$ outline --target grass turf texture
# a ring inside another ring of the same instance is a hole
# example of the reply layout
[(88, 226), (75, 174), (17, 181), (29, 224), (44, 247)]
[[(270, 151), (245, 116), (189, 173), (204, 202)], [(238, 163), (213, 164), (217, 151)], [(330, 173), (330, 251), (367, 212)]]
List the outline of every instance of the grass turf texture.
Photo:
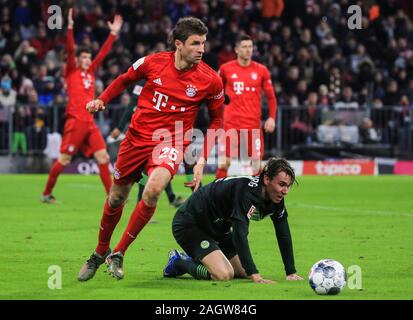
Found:
[[(86, 283), (77, 282), (76, 276), (81, 266), (95, 248), (99, 223), (105, 198), (103, 189), (98, 176), (61, 175), (54, 193), (61, 205), (48, 205), (40, 203), (39, 198), (47, 177), (43, 175), (0, 175), (1, 197), (0, 217), (3, 227), (0, 236), (2, 247), (0, 252), (2, 283), (0, 287), (0, 299), (182, 299), (186, 300), (221, 299), (413, 299), (413, 206), (412, 201), (413, 177), (391, 176), (365, 177), (299, 177), (300, 185), (291, 189), (286, 201), (293, 239), (297, 271), (307, 280), (298, 282), (286, 282), (283, 267), (271, 220), (251, 221), (249, 241), (256, 264), (264, 278), (277, 280), (277, 284), (270, 285), (256, 284), (244, 279), (227, 282), (201, 281), (192, 279), (188, 275), (181, 279), (164, 279), (162, 273), (169, 249), (178, 247), (171, 233), (171, 220), (175, 210), (168, 205), (166, 194), (162, 195), (155, 217), (157, 224), (149, 224), (130, 247), (125, 258), (125, 279), (118, 282), (103, 272), (106, 268), (103, 264), (93, 279)], [(310, 267), (317, 261), (324, 258), (332, 258), (339, 261), (347, 268), (351, 265), (359, 265), (362, 271), (362, 290), (351, 290), (347, 287), (339, 296), (317, 296), (308, 285), (307, 276)], [(120, 223), (114, 233), (112, 247), (116, 244), (125, 228), (136, 199), (137, 187), (134, 187)], [(53, 265), (61, 266), (62, 273), (62, 290), (52, 290), (48, 289), (48, 268)], [(175, 193), (189, 197), (189, 189), (183, 188), (184, 176), (177, 176), (173, 182)], [(205, 176), (204, 182), (212, 181), (213, 176)]]

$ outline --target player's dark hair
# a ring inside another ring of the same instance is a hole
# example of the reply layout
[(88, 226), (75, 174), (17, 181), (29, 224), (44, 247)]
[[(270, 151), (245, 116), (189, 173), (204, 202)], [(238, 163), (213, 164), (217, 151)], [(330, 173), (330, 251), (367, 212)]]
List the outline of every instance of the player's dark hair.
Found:
[(241, 34), (243, 35), (239, 35), (236, 39), (235, 42), (235, 46), (239, 46), (239, 44), (243, 41), (249, 40), (253, 41), (252, 40), (251, 36), (250, 36), (246, 34)]
[(206, 25), (199, 19), (194, 17), (186, 17), (178, 20), (172, 32), (169, 40), (170, 46), (174, 51), (176, 49), (175, 44), (175, 40), (179, 40), (184, 43), (191, 35), (200, 35), (200, 36), (208, 34), (208, 29)]
[(294, 170), (287, 160), (283, 158), (279, 158), (273, 157), (269, 159), (268, 160), (262, 171), (260, 176), (260, 180), (263, 181), (263, 177), (266, 175), (271, 181), (277, 174), (281, 172), (285, 172), (291, 179), (291, 185), (295, 184), (294, 183), (298, 184), (297, 180), (296, 182), (295, 174)]
[(78, 57), (83, 53), (91, 54), (92, 56), (92, 50), (90, 48), (86, 47), (79, 47), (76, 51), (76, 57)]

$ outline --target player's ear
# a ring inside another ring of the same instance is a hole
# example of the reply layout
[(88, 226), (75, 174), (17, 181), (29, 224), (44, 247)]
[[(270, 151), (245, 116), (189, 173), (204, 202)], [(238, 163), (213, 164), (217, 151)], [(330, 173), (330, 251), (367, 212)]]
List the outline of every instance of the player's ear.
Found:
[(180, 49), (184, 44), (183, 42), (177, 39), (176, 39), (174, 43), (176, 48), (176, 49)]
[(270, 181), (269, 177), (265, 174), (263, 176), (263, 182), (264, 186), (267, 186), (270, 182)]

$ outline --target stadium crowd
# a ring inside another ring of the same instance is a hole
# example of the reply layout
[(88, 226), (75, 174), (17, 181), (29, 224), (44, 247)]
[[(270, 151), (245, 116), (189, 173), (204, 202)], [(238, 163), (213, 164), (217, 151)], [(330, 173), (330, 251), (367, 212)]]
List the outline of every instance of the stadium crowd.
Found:
[[(372, 1), (292, 0), (166, 0), (156, 1), (134, 0), (38, 1), (20, 0), (14, 1), (1, 0), (0, 32), (0, 150), (8, 149), (8, 135), (13, 134), (13, 152), (44, 148), (46, 134), (56, 129), (62, 131), (64, 119), (62, 111), (57, 124), (52, 125), (51, 109), (65, 106), (67, 98), (62, 74), (64, 69), (66, 28), (65, 21), (62, 29), (49, 29), (47, 23), (49, 5), (60, 5), (64, 18), (69, 7), (74, 7), (76, 20), (75, 33), (77, 45), (89, 46), (96, 54), (109, 32), (106, 24), (117, 12), (122, 15), (125, 22), (119, 38), (97, 74), (97, 95), (116, 77), (138, 59), (150, 53), (168, 49), (168, 33), (180, 17), (192, 15), (203, 20), (210, 30), (203, 60), (216, 70), (223, 63), (235, 58), (233, 44), (236, 37), (243, 33), (251, 35), (255, 45), (254, 59), (266, 65), (270, 69), (279, 106), (304, 107), (290, 113), (291, 128), (303, 133), (303, 139), (321, 123), (320, 109), (379, 109), (383, 106), (390, 106), (397, 111), (397, 117), (392, 116), (393, 125), (402, 125), (409, 121), (408, 116), (413, 100), (413, 30), (411, 10), (413, 5), (407, 1), (383, 0)], [(349, 30), (347, 9), (353, 3), (362, 7), (362, 30)], [(119, 117), (108, 109), (100, 120), (106, 127), (103, 133), (107, 135)], [(8, 132), (10, 118), (13, 122), (13, 133)], [(136, 100), (123, 97), (127, 104)]]

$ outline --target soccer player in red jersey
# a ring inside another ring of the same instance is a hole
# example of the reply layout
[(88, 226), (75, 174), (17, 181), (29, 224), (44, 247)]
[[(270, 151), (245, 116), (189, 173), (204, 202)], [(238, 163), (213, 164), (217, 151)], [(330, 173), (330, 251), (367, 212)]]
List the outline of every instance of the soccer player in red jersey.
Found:
[[(86, 281), (92, 278), (101, 264), (106, 260), (109, 274), (118, 279), (124, 278), (123, 257), (127, 249), (154, 214), (160, 195), (177, 171), (187, 146), (192, 142), (192, 129), (198, 111), (202, 102), (206, 102), (210, 119), (209, 129), (218, 129), (222, 126), (223, 86), (219, 75), (205, 63), (201, 61), (203, 54), (208, 29), (201, 20), (191, 17), (179, 19), (172, 32), (171, 43), (176, 51), (156, 53), (140, 58), (123, 74), (116, 78), (108, 88), (96, 99), (86, 105), (90, 113), (105, 109), (105, 105), (129, 86), (144, 78), (147, 80), (142, 90), (137, 107), (126, 135), (121, 144), (114, 172), (114, 182), (104, 206), (98, 238), (98, 244), (95, 251), (81, 269), (78, 275), (78, 281)], [(148, 174), (148, 180), (145, 186), (142, 199), (134, 208), (127, 227), (119, 243), (111, 253), (109, 246), (112, 234), (121, 217), (124, 205), (133, 184), (141, 178), (143, 170)], [(207, 156), (214, 143), (205, 139), (204, 151), (195, 165), (193, 182), (197, 190), (201, 181)]]
[(99, 169), (99, 175), (108, 194), (112, 183), (109, 168), (109, 158), (104, 140), (98, 128), (95, 124), (93, 115), (88, 112), (85, 108), (87, 102), (94, 98), (95, 92), (95, 73), (98, 67), (110, 50), (114, 41), (122, 26), (122, 16), (116, 15), (113, 23), (108, 22), (110, 33), (103, 46), (93, 61), (91, 51), (86, 48), (80, 48), (75, 56), (75, 47), (73, 29), (73, 9), (69, 9), (68, 20), (67, 49), (67, 61), (65, 69), (65, 78), (67, 86), (67, 92), (69, 99), (66, 109), (66, 119), (61, 146), (60, 150), (61, 154), (59, 158), (53, 165), (50, 171), (46, 186), (41, 197), (41, 201), (45, 203), (55, 203), (57, 199), (51, 194), (58, 177), (66, 165), (70, 163), (73, 156), (80, 150), (88, 157), (94, 155), (98, 163)]
[(219, 161), (216, 173), (216, 179), (226, 177), (232, 158), (238, 157), (238, 153), (242, 153), (244, 147), (248, 147), (248, 156), (252, 161), (252, 167), (254, 175), (259, 173), (261, 168), (261, 160), (263, 156), (263, 140), (261, 126), (261, 106), (262, 88), (266, 97), (269, 109), (269, 116), (265, 123), (264, 128), (265, 132), (272, 133), (275, 128), (275, 122), (277, 103), (269, 71), (265, 66), (252, 60), (253, 50), (253, 42), (248, 35), (240, 35), (235, 44), (235, 51), (238, 59), (225, 63), (220, 67), (219, 72), (223, 82), (225, 93), (229, 98), (229, 102), (224, 111), (224, 126), (225, 135), (221, 135), (219, 147)]

